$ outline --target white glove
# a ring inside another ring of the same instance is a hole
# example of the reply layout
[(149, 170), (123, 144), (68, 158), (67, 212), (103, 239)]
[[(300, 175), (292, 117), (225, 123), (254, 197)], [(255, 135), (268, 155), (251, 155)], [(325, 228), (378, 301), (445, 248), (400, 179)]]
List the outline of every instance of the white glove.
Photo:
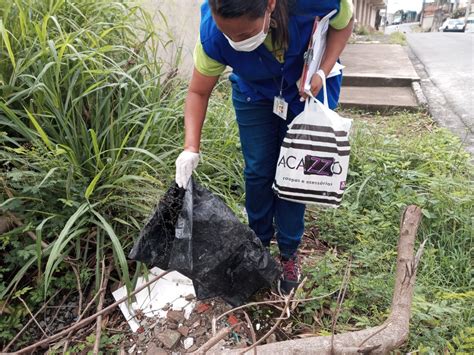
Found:
[(186, 188), (190, 178), (191, 178), (193, 172), (196, 168), (199, 162), (200, 157), (199, 153), (184, 150), (179, 156), (176, 161), (176, 175), (175, 179), (178, 186), (182, 188)]

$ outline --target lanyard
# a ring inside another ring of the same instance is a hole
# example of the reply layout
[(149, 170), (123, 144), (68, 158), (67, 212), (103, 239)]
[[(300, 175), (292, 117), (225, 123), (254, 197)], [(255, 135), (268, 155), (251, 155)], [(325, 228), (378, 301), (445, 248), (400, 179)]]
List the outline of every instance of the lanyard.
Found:
[(264, 64), (261, 56), (259, 54), (259, 59), (261, 63), (272, 76), (272, 80), (273, 80), (276, 87), (279, 88), (279, 93), (280, 97), (283, 97), (283, 90), (287, 88), (285, 88), (283, 87), (284, 83), (284, 77), (282, 73), (281, 82), (279, 86), (277, 80), (277, 79)]

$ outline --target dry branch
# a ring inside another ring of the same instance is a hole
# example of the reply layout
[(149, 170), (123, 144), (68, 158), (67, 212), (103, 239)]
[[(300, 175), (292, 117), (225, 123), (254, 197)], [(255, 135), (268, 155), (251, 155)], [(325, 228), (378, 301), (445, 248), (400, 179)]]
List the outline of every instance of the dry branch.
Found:
[[(10, 341), (2, 351), (3, 352), (7, 352), (8, 350), (17, 340), (29, 326), (32, 322), (33, 322), (34, 318), (30, 318), (30, 319), (23, 327), (20, 331), (16, 333), (15, 337)], [(49, 298), (35, 314), (34, 316), (36, 317), (48, 306), (49, 302), (53, 300), (61, 291), (62, 290), (58, 290)]]
[[(14, 226), (19, 227), (19, 228), (24, 226), (23, 222), (17, 217), (11, 213), (7, 213), (7, 216), (14, 225)], [(26, 233), (33, 241), (37, 242), (37, 237), (34, 232), (28, 231)], [(44, 249), (48, 248), (49, 245), (43, 241), (41, 241), (41, 247)]]
[[(105, 269), (105, 264), (104, 260), (102, 261), (103, 275), (101, 280), (101, 284), (100, 288), (102, 291), (100, 295), (99, 302), (97, 308), (97, 312), (100, 312), (103, 308), (109, 277), (113, 267), (112, 262), (108, 267), (106, 272)], [(93, 350), (93, 354), (99, 354), (101, 334), (102, 330), (102, 315), (97, 317), (96, 326), (96, 336)]]
[(35, 316), (31, 311), (27, 304), (22, 298), (18, 296), (18, 298), (24, 306), (31, 318), (43, 334), (44, 336), (48, 336), (47, 335), (45, 331), (41, 325), (40, 325)]
[[(331, 336), (317, 337), (286, 341), (257, 346), (258, 355), (297, 354), (319, 354), (323, 355), (336, 354), (349, 354), (358, 355), (362, 353), (379, 354), (385, 354), (400, 347), (408, 339), (413, 292), (416, 276), (417, 259), (422, 255), (423, 244), (415, 257), (414, 253), (415, 236), (421, 219), (421, 209), (416, 206), (408, 206), (402, 216), (398, 249), (397, 266), (393, 298), (390, 315), (383, 325), (359, 331), (340, 334), (334, 336), (334, 351), (331, 351)], [(222, 351), (209, 351), (208, 354), (239, 354), (241, 349)]]
[(217, 344), (231, 333), (232, 329), (233, 328), (227, 328), (227, 327), (222, 329), (214, 336), (205, 343), (197, 350), (192, 354), (201, 355), (206, 354), (208, 351), (210, 349)]
[[(247, 312), (243, 311), (246, 321), (247, 321), (250, 333), (251, 334), (252, 344), (255, 344), (257, 341), (255, 330), (254, 331), (253, 325)], [(253, 349), (254, 355), (257, 355), (257, 352), (255, 348)]]

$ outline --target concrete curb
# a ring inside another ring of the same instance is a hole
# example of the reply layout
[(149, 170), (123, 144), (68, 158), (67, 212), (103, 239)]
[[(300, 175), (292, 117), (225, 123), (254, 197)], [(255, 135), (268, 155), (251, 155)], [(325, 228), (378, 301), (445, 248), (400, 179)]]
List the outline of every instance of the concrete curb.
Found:
[(385, 115), (391, 115), (395, 113), (404, 112), (410, 112), (414, 113), (419, 111), (420, 109), (419, 107), (401, 106), (370, 104), (346, 103), (342, 102), (339, 106), (343, 109), (356, 110), (361, 110), (365, 112), (374, 113)]
[(407, 87), (411, 86), (413, 82), (421, 80), (419, 77), (400, 77), (380, 76), (372, 75), (372, 76), (352, 74), (346, 74), (343, 79), (343, 86), (378, 87)]
[(425, 96), (420, 83), (419, 81), (415, 81), (413, 82), (412, 83), (412, 89), (416, 97), (418, 104), (422, 109), (427, 110), (428, 108), (428, 102), (426, 96)]
[(418, 112), (420, 109), (417, 98), (413, 91), (411, 86), (405, 87), (379, 87), (343, 86), (341, 91), (340, 102), (342, 108), (359, 109), (371, 112), (376, 112), (385, 114), (393, 112), (400, 112), (405, 111), (414, 112)]

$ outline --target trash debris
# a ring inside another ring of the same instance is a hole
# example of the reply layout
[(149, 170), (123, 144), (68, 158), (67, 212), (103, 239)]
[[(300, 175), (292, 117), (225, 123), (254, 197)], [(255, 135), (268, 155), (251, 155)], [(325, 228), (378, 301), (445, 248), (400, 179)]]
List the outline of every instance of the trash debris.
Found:
[(197, 307), (196, 311), (198, 314), (206, 312), (208, 310), (209, 310), (210, 307), (211, 306), (205, 303), (202, 303)]
[(185, 326), (179, 326), (181, 327), (177, 327), (179, 328), (177, 329), (180, 334), (185, 337), (189, 334), (189, 327)]
[[(175, 271), (173, 271), (149, 286), (149, 287), (143, 290), (136, 295), (136, 301), (129, 305), (125, 302), (119, 306), (133, 332), (137, 332), (140, 328), (139, 315), (150, 317), (167, 318), (170, 313), (176, 317), (181, 314), (183, 319), (188, 319), (195, 305), (195, 301), (186, 301), (187, 296), (194, 293), (192, 281), (188, 278)], [(113, 296), (117, 301), (127, 295), (126, 287), (122, 287), (113, 292)], [(164, 271), (156, 267), (150, 270), (150, 278), (163, 272)], [(136, 289), (147, 282), (147, 278), (143, 277), (138, 277)]]
[(133, 345), (128, 351), (129, 354), (131, 354), (135, 351), (136, 345)]
[(234, 327), (239, 323), (240, 323), (239, 319), (233, 314), (231, 314), (228, 318), (227, 320), (230, 326)]
[(161, 341), (166, 348), (171, 349), (178, 343), (182, 335), (178, 332), (173, 330), (168, 329), (163, 332), (159, 334), (158, 334), (157, 338)]
[(167, 314), (167, 318), (174, 321), (174, 322), (178, 323), (178, 324), (183, 322), (185, 318), (184, 315), (183, 311), (170, 310)]
[(163, 349), (158, 347), (156, 344), (152, 343), (151, 342), (148, 346), (148, 348), (146, 354), (149, 355), (168, 355), (168, 353), (167, 351)]
[(192, 337), (188, 337), (190, 338), (186, 338), (183, 342), (183, 345), (186, 350), (187, 350), (193, 346), (194, 344), (194, 339)]
[(165, 269), (175, 270), (190, 278), (193, 282), (195, 294), (199, 300), (215, 297), (220, 297), (233, 306), (244, 304), (250, 296), (263, 287), (270, 287), (281, 273), (278, 265), (250, 228), (242, 223), (238, 219), (222, 200), (195, 182), (191, 180), (186, 191), (174, 185), (169, 189), (159, 203), (157, 208), (143, 229), (129, 256), (132, 259)]

